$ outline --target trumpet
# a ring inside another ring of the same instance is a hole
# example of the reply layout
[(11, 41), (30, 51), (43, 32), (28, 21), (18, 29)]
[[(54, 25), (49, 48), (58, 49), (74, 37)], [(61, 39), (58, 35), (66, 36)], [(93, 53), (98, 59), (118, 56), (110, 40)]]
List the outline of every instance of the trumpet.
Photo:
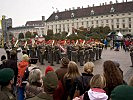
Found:
[(24, 47), (25, 49), (27, 45), (27, 41), (26, 40)]
[(17, 40), (14, 46), (15, 47), (17, 47), (18, 41), (19, 40)]
[(52, 44), (52, 48), (53, 47), (55, 40), (53, 40)]
[(77, 39), (75, 46), (78, 44), (78, 40)]
[(82, 44), (83, 47), (85, 43), (85, 39)]

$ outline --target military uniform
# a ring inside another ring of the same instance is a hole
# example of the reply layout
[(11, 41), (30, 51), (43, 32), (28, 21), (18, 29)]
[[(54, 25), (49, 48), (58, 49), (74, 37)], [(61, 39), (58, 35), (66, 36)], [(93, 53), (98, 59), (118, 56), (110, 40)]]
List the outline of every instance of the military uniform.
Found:
[(94, 61), (94, 53), (92, 47), (90, 47), (89, 49), (89, 53), (90, 57), (89, 55), (89, 61)]
[(85, 61), (85, 63), (88, 62), (89, 58), (89, 48), (87, 47), (86, 46), (84, 55)]
[(16, 100), (16, 99), (9, 89), (5, 87), (3, 87), (0, 91), (0, 100)]
[(67, 55), (69, 60), (71, 60), (71, 54), (72, 48), (69, 44), (67, 47)]
[(77, 52), (78, 48), (75, 46), (73, 46), (72, 49), (72, 54), (71, 52), (72, 60), (72, 61), (77, 62), (77, 54), (78, 56)]
[(58, 46), (55, 46), (55, 55), (56, 63), (59, 64), (61, 63), (59, 63), (60, 57), (60, 50)]
[(97, 43), (96, 48), (96, 60), (100, 59), (99, 58), (99, 47)]
[(83, 47), (79, 47), (79, 58), (80, 66), (83, 66), (84, 58), (84, 48)]

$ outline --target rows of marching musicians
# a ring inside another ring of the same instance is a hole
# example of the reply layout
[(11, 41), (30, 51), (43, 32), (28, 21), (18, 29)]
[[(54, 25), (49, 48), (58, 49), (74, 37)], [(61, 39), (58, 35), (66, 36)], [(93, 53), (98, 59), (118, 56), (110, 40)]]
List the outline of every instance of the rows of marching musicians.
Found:
[(88, 61), (94, 61), (102, 58), (101, 57), (101, 56), (104, 45), (100, 42), (97, 42), (93, 41), (88, 43), (84, 41), (80, 42), (76, 41), (77, 42), (69, 42), (65, 43), (67, 42), (60, 43), (56, 41), (54, 41), (54, 40), (49, 43), (45, 44), (37, 44), (39, 45), (34, 44), (34, 46), (30, 45), (24, 46), (22, 46), (23, 52), (23, 54), (28, 54), (31, 58), (35, 58), (38, 57), (39, 61), (42, 65), (46, 63), (44, 62), (47, 61), (52, 66), (55, 64), (53, 63), (59, 64), (61, 58), (65, 56), (66, 56), (71, 60), (75, 62), (79, 62), (81, 67), (82, 65)]

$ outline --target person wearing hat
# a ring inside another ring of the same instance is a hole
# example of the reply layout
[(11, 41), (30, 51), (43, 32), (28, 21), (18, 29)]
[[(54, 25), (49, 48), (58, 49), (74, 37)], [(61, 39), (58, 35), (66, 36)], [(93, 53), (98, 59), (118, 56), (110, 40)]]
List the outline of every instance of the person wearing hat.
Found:
[(63, 82), (63, 78), (66, 73), (67, 73), (68, 65), (70, 60), (66, 57), (63, 57), (61, 60), (61, 64), (62, 66), (58, 69), (55, 71), (59, 80), (61, 80), (62, 84)]
[(133, 76), (130, 78), (129, 85), (120, 85), (115, 88), (114, 89), (111, 93), (111, 100), (133, 100)]
[(13, 94), (12, 93), (13, 89), (12, 86), (14, 82), (14, 71), (10, 68), (4, 68), (0, 70), (0, 86), (1, 84), (0, 91), (0, 100), (16, 100)]
[(26, 99), (29, 100), (53, 100), (53, 96), (54, 92), (57, 87), (58, 83), (58, 79), (56, 73), (52, 71), (50, 71), (42, 78), (43, 80), (43, 84), (44, 92), (41, 92), (36, 96), (32, 98)]

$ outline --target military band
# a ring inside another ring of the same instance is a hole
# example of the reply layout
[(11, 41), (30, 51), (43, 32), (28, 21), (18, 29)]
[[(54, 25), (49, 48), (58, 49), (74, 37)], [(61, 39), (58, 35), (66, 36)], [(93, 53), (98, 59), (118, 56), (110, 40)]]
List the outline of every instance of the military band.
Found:
[[(103, 44), (99, 42), (95, 42), (91, 43), (88, 44), (83, 41), (84, 42), (80, 43), (76, 42), (75, 44), (71, 43), (66, 44), (61, 46), (62, 47), (67, 50), (66, 51), (65, 53), (60, 47), (58, 43), (54, 43), (54, 40), (52, 43), (48, 44), (41, 44), (31, 45), (27, 44), (27, 41), (22, 47), (22, 49), (24, 54), (26, 53), (30, 56), (28, 57), (34, 58), (38, 58), (38, 62), (39, 61), (41, 65), (44, 65), (46, 60), (51, 66), (54, 66), (54, 63), (59, 64), (60, 64), (60, 59), (65, 56), (67, 56), (69, 60), (73, 61), (77, 63), (78, 62), (80, 63), (80, 67), (81, 66), (85, 65), (83, 64), (89, 61), (93, 61), (101, 59), (101, 56), (103, 48)], [(6, 47), (7, 51), (6, 49), (7, 53), (7, 56), (11, 57), (9, 56), (10, 50), (9, 52), (7, 48)], [(17, 43), (16, 45), (15, 43), (15, 49), (16, 47)]]

